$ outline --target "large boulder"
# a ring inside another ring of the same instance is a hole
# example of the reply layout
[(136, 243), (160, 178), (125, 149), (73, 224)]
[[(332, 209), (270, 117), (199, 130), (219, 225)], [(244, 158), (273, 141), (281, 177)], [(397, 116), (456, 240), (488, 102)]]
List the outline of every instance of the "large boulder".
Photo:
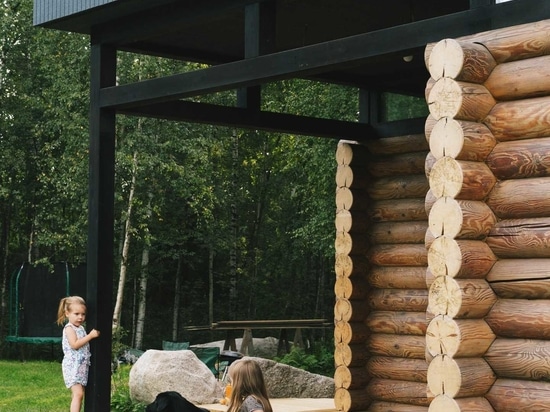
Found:
[(136, 362), (130, 371), (129, 382), (130, 396), (134, 400), (148, 404), (154, 401), (159, 393), (167, 391), (176, 391), (193, 403), (204, 404), (215, 403), (223, 397), (223, 388), (208, 367), (190, 350), (167, 351), (155, 350), (147, 350)]
[(326, 376), (315, 374), (287, 365), (266, 359), (254, 357), (249, 357), (257, 362), (262, 370), (270, 398), (333, 398), (335, 391), (334, 379)]

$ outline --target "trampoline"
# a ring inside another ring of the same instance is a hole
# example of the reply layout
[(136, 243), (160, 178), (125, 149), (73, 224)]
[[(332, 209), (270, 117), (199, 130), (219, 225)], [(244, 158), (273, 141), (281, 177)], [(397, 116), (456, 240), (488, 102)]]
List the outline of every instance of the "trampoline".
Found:
[(9, 297), (9, 325), (8, 334), (5, 339), (7, 342), (37, 344), (61, 343), (62, 327), (56, 325), (58, 304), (61, 298), (71, 295), (86, 296), (86, 269), (85, 265), (72, 266), (65, 261), (51, 266), (42, 265), (34, 266), (25, 262), (17, 269), (13, 273), (10, 280)]

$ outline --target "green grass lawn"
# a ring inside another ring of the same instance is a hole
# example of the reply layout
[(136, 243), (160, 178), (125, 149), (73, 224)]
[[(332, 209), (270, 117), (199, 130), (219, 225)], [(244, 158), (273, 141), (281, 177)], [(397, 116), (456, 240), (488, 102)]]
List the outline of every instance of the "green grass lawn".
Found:
[[(66, 412), (69, 408), (71, 395), (70, 390), (64, 386), (60, 362), (34, 361), (25, 362), (0, 360), (0, 412)], [(128, 412), (133, 411), (144, 411), (143, 405), (132, 403), (129, 396), (128, 381), (130, 366), (119, 368), (112, 377), (112, 410)]]
[(25, 362), (15, 361), (0, 361), (0, 411), (4, 412), (48, 412), (67, 411), (70, 403), (70, 390), (66, 389), (63, 380), (60, 363), (56, 362), (32, 361)]

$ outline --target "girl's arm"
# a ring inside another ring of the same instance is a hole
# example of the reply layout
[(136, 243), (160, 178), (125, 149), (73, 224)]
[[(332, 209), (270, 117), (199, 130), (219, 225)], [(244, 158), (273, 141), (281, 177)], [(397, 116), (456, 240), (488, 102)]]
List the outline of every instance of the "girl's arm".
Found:
[(93, 339), (98, 337), (100, 333), (96, 329), (92, 329), (89, 334), (88, 334), (82, 338), (78, 339), (75, 330), (70, 327), (66, 327), (65, 331), (69, 344), (71, 348), (77, 350)]

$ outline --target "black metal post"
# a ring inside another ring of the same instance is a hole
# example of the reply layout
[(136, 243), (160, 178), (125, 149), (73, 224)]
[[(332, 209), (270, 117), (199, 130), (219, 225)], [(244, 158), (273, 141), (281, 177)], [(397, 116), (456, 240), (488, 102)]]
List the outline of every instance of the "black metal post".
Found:
[(116, 80), (116, 49), (110, 46), (98, 43), (92, 34), (91, 41), (91, 69), (89, 175), (89, 212), (87, 274), (87, 297), (88, 311), (87, 322), (88, 328), (97, 328), (101, 334), (99, 338), (91, 341), (92, 358), (85, 400), (85, 411), (102, 412), (110, 412), (111, 358), (112, 324), (113, 305), (112, 301), (114, 264), (113, 259), (114, 229), (114, 175), (115, 153), (115, 109), (100, 108), (99, 102), (100, 88), (115, 85)]

